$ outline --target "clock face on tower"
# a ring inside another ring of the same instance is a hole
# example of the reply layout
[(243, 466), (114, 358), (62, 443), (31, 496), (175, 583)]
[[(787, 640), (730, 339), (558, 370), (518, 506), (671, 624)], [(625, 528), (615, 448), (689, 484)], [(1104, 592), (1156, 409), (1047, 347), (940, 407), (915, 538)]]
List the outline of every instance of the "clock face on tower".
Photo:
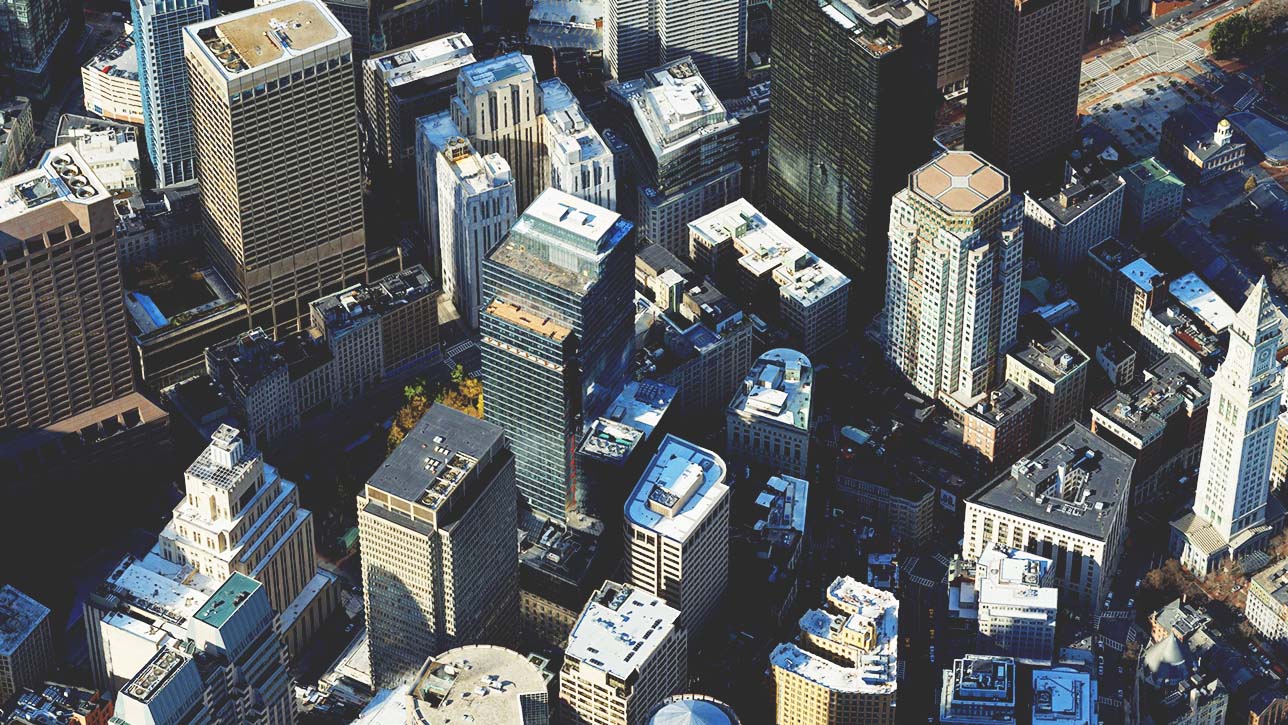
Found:
[(1263, 348), (1257, 355), (1256, 361), (1258, 368), (1263, 367), (1269, 363), (1271, 356), (1271, 351), (1267, 348)]

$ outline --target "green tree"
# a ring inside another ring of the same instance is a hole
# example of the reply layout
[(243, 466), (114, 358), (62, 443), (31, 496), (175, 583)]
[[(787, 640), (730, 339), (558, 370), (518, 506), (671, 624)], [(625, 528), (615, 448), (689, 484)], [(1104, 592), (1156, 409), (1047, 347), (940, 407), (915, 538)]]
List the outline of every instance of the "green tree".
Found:
[(1214, 25), (1209, 37), (1213, 55), (1218, 57), (1227, 58), (1255, 53), (1260, 50), (1264, 42), (1266, 26), (1263, 20), (1253, 18), (1247, 12), (1232, 15)]
[(1258, 184), (1256, 179), (1254, 175), (1249, 175), (1246, 180), (1244, 185), (1244, 189), (1245, 193), (1249, 193), (1256, 189)]

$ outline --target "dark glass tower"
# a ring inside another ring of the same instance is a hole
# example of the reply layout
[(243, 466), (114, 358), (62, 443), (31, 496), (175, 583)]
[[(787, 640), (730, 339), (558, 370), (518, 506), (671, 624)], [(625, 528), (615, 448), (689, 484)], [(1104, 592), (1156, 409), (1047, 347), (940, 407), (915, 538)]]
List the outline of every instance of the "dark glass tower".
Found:
[(563, 522), (574, 505), (575, 455), (582, 421), (593, 421), (605, 412), (625, 380), (633, 345), (633, 225), (614, 212), (551, 188), (542, 193), (519, 218), (503, 241), (485, 257), (482, 267), (484, 309), (480, 317), (485, 418), (506, 430), (516, 457), (516, 474), (519, 490), (534, 510)]
[(769, 116), (768, 203), (788, 230), (812, 239), (815, 248), (848, 273), (868, 273), (879, 278), (884, 270), (888, 212), (892, 195), (907, 182), (908, 175), (929, 157), (937, 99), (936, 74), (939, 21), (917, 2), (865, 2), (861, 0), (780, 0), (775, 4), (772, 79), (773, 98)]

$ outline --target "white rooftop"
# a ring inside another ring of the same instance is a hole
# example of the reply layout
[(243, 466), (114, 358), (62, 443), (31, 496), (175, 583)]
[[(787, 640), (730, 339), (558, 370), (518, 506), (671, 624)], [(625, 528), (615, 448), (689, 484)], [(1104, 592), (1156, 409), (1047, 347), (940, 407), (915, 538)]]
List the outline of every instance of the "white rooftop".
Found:
[(812, 367), (808, 358), (800, 352), (785, 348), (766, 351), (754, 364), (733, 398), (730, 407), (733, 411), (768, 419), (807, 431), (810, 423), (810, 407), (812, 388)]
[(391, 87), (397, 87), (427, 78), (432, 78), (450, 73), (475, 62), (472, 42), (468, 35), (458, 32), (440, 36), (411, 47), (404, 48), (365, 60), (364, 66), (377, 69), (382, 75), (386, 84)]
[(729, 486), (725, 483), (727, 466), (716, 453), (669, 434), (662, 441), (625, 505), (625, 518), (633, 524), (654, 531), (667, 538), (682, 542), (687, 540), (692, 533), (729, 494)]
[(266, 67), (289, 61), (326, 46), (350, 39), (351, 35), (320, 0), (283, 0), (185, 26), (183, 33), (204, 55), (209, 64), (227, 80), (259, 71)]
[(760, 212), (747, 199), (739, 199), (689, 223), (690, 232), (709, 246), (715, 246), (730, 241), (741, 256), (738, 263), (759, 278), (770, 273), (784, 296), (792, 298), (804, 306), (808, 306), (850, 285), (849, 278), (811, 252)]
[(606, 582), (592, 597), (580, 615), (569, 636), (565, 654), (580, 661), (583, 667), (588, 665), (625, 681), (639, 666), (647, 661), (676, 624), (680, 613), (660, 599), (629, 585)]
[(11, 585), (5, 584), (0, 590), (0, 656), (10, 656), (49, 615), (49, 609)]
[(711, 134), (735, 126), (738, 122), (727, 113), (725, 108), (689, 58), (683, 58), (673, 63), (647, 71), (643, 80), (621, 85), (622, 89), (629, 99), (635, 116), (656, 158), (672, 154), (691, 144), (700, 143)]
[(779, 645), (770, 656), (772, 664), (833, 690), (845, 692), (888, 693), (897, 689), (898, 639), (898, 600), (892, 593), (869, 586), (848, 577), (839, 577), (828, 587), (828, 602), (833, 607), (844, 611), (840, 614), (811, 609), (800, 619), (801, 631), (829, 640), (842, 628), (856, 629), (871, 623), (875, 625), (876, 637), (875, 647), (860, 654), (857, 666), (845, 666), (789, 643)]
[(53, 148), (46, 152), (34, 169), (0, 180), (0, 224), (55, 202), (78, 204), (94, 203), (108, 196), (107, 190), (91, 170), (87, 161), (71, 145), (62, 145)]
[(1120, 272), (1139, 288), (1146, 291), (1153, 290), (1150, 281), (1161, 273), (1143, 257), (1137, 259), (1121, 268)]
[(1193, 271), (1169, 283), (1169, 292), (1180, 302), (1192, 311), (1215, 332), (1220, 332), (1230, 325), (1236, 317), (1236, 311), (1211, 289), (1209, 285)]
[(518, 725), (524, 722), (520, 696), (548, 694), (546, 681), (540, 668), (523, 655), (503, 647), (488, 645), (470, 645), (452, 649), (430, 658), (421, 669), (410, 689), (410, 709), (408, 721), (428, 725), (448, 725), (473, 722), (481, 724)]
[(977, 561), (977, 576), (975, 586), (981, 608), (993, 605), (1008, 607), (1008, 616), (1016, 616), (1009, 608), (1021, 608), (1049, 612), (1052, 617), (1057, 608), (1058, 588), (1051, 586), (1042, 586), (1042, 582), (1052, 564), (1051, 560), (1020, 550), (1002, 549), (989, 544)]
[(549, 188), (544, 191), (528, 206), (514, 226), (513, 231), (524, 233), (531, 233), (529, 228), (533, 219), (546, 222), (571, 235), (583, 238), (597, 244), (621, 217), (618, 213), (555, 188)]
[(102, 49), (90, 60), (85, 63), (83, 67), (114, 77), (137, 81), (139, 76), (138, 71), (138, 56), (131, 33), (123, 33)]
[(569, 162), (584, 162), (603, 157), (612, 157), (611, 152), (582, 110), (571, 90), (557, 77), (541, 83), (544, 113), (551, 136), (551, 142), (560, 155)]
[[(156, 617), (161, 627), (176, 637), (186, 636), (186, 620), (195, 614), (217, 589), (221, 583), (191, 567), (170, 562), (160, 555), (158, 546), (141, 559), (127, 557), (104, 583), (134, 608), (143, 610)], [(120, 625), (129, 625), (124, 618)]]
[(761, 492), (756, 499), (757, 505), (768, 510), (765, 519), (757, 523), (757, 529), (792, 529), (802, 534), (805, 532), (809, 484), (806, 480), (784, 475), (775, 475), (766, 482), (766, 490)]
[(1032, 722), (1036, 725), (1097, 725), (1096, 708), (1097, 704), (1092, 680), (1089, 674), (1061, 667), (1053, 669), (1034, 670), (1032, 674), (1032, 687), (1033, 697)]

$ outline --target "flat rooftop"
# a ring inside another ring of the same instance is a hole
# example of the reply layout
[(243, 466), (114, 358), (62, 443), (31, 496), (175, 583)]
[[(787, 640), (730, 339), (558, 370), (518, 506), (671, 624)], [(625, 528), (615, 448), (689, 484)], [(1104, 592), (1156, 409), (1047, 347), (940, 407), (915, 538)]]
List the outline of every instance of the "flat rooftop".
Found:
[(1141, 290), (1148, 292), (1153, 290), (1156, 280), (1163, 274), (1142, 256), (1121, 267), (1120, 272), (1133, 284)]
[(0, 588), (0, 656), (10, 656), (50, 614), (49, 609), (11, 585), (7, 584)]
[(506, 302), (492, 301), (486, 309), (485, 314), (499, 319), (543, 337), (559, 342), (563, 341), (573, 332), (570, 328), (551, 318), (531, 311), (526, 311), (521, 306)]
[(505, 433), (495, 425), (436, 403), (407, 434), (403, 441), (368, 480), (367, 487), (396, 498), (435, 510), (453, 494), (480, 462), (486, 460), (503, 439)]
[(849, 577), (839, 577), (829, 585), (827, 592), (828, 608), (836, 611), (808, 610), (800, 619), (801, 630), (820, 638), (834, 641), (845, 647), (852, 647), (841, 642), (840, 635), (844, 629), (862, 630), (871, 626), (876, 635), (874, 645), (865, 652), (859, 652), (857, 663), (841, 664), (821, 655), (803, 649), (792, 643), (781, 644), (771, 654), (771, 664), (835, 691), (877, 694), (890, 693), (898, 688), (898, 600), (893, 594), (859, 582)]
[(252, 8), (187, 26), (183, 30), (205, 53), (207, 59), (227, 80), (276, 63), (296, 57), (351, 36), (329, 10), (319, 0), (289, 0)]
[(467, 93), (485, 90), (494, 84), (504, 82), (519, 76), (530, 76), (533, 83), (537, 83), (535, 67), (531, 58), (517, 52), (512, 52), (472, 63), (462, 68), (458, 76), (459, 84)]
[(186, 470), (185, 477), (200, 480), (224, 489), (231, 489), (245, 478), (247, 473), (262, 460), (259, 452), (242, 438), (239, 430), (226, 424), (220, 426), (211, 437), (211, 441)]
[(678, 392), (673, 386), (646, 379), (628, 382), (611, 405), (607, 414), (595, 420), (580, 447), (580, 451), (608, 461), (622, 462), (629, 457), (637, 444), (648, 438), (659, 424)]
[(660, 443), (657, 450), (625, 504), (624, 513), (628, 522), (682, 543), (701, 525), (721, 502), (727, 500), (729, 488), (726, 482), (727, 466), (717, 454), (673, 435), (667, 435)]
[(462, 68), (475, 62), (472, 40), (465, 33), (448, 33), (417, 44), (407, 46), (364, 60), (364, 66), (378, 70), (389, 88), (397, 88), (425, 80), (432, 82), (436, 79), (454, 83), (457, 72)]
[(583, 162), (601, 158), (612, 158), (612, 153), (583, 111), (571, 90), (558, 77), (541, 82), (545, 117), (552, 135), (551, 142), (559, 154), (568, 161)]
[(371, 283), (360, 283), (333, 294), (322, 297), (309, 304), (310, 308), (317, 311), (328, 331), (336, 332), (355, 326), (368, 319), (378, 318), (409, 303), (432, 294), (437, 288), (434, 278), (420, 265), (415, 265)]
[(702, 143), (716, 133), (734, 128), (738, 122), (729, 115), (719, 99), (701, 75), (696, 65), (688, 56), (646, 71), (643, 80), (620, 85), (629, 101), (636, 119), (655, 158), (661, 158), (691, 144)]
[(680, 613), (661, 600), (632, 586), (609, 581), (604, 583), (585, 606), (569, 636), (564, 655), (626, 682), (642, 664), (647, 662), (661, 643), (676, 625)]
[(808, 432), (811, 422), (810, 412), (813, 373), (809, 358), (797, 351), (779, 347), (762, 354), (754, 364), (731, 401), (730, 410), (751, 416), (767, 419)]
[(1253, 576), (1253, 584), (1264, 592), (1281, 606), (1288, 606), (1288, 560), (1281, 560), (1270, 565)]
[(200, 609), (194, 614), (194, 618), (216, 628), (223, 627), (253, 592), (262, 587), (260, 583), (238, 572), (234, 572), (228, 578)]
[(1050, 559), (1016, 549), (989, 545), (984, 551), (977, 562), (975, 586), (980, 606), (995, 605), (1045, 610), (1053, 617), (1058, 605), (1058, 588), (1044, 585), (1049, 580), (1052, 564)]
[(1160, 182), (1183, 187), (1183, 182), (1169, 169), (1154, 157), (1148, 157), (1130, 165), (1123, 170), (1122, 176), (1126, 182), (1143, 185)]
[[(819, 0), (820, 11), (843, 28), (857, 35), (864, 34), (872, 28), (885, 24), (897, 26), (906, 26), (924, 18), (927, 14), (926, 9), (921, 4), (904, 0), (891, 0), (887, 2), (863, 2), (863, 0)], [(877, 42), (864, 42), (864, 47), (874, 55), (883, 55), (898, 46)]]
[(1148, 443), (1161, 435), (1169, 420), (1179, 412), (1191, 413), (1206, 403), (1211, 395), (1211, 382), (1174, 354), (1167, 354), (1146, 370), (1144, 382), (1129, 391), (1116, 390), (1092, 410), (1107, 418)]
[(1022, 411), (1035, 402), (1037, 396), (1012, 381), (1006, 381), (1003, 385), (966, 409), (965, 414), (984, 421), (990, 425), (997, 426), (1006, 418)]
[[(176, 648), (166, 647), (157, 651), (148, 662), (123, 688), (124, 694), (141, 703), (148, 704), (161, 692), (167, 689), (181, 670), (193, 660), (191, 655)], [(186, 696), (200, 696), (200, 682), (195, 680), (195, 676), (191, 675), (186, 679), (177, 683), (189, 691), (182, 694), (171, 695), (176, 699)], [(120, 718), (112, 718), (115, 723)]]
[(1118, 191), (1124, 186), (1123, 180), (1114, 172), (1109, 170), (1097, 161), (1093, 160), (1083, 167), (1079, 174), (1052, 193), (1039, 196), (1031, 191), (1025, 193), (1060, 224), (1068, 224)]
[(48, 150), (34, 169), (0, 180), (0, 224), (56, 203), (87, 205), (106, 199), (108, 193), (81, 154), (72, 145), (61, 145)]
[(1134, 459), (1094, 434), (1080, 422), (1074, 424), (1013, 464), (1010, 470), (989, 483), (969, 499), (975, 504), (1060, 528), (1097, 540), (1104, 540), (1109, 534), (1112, 523), (1125, 515)]
[(1189, 309), (1215, 332), (1220, 332), (1228, 327), (1237, 316), (1236, 311), (1227, 303), (1201, 278), (1195, 272), (1190, 272), (1169, 283), (1168, 290), (1176, 300)]
[(950, 680), (952, 687), (947, 693), (952, 703), (964, 705), (975, 704), (989, 706), (1015, 706), (1016, 664), (1014, 658), (979, 655), (967, 655), (963, 658), (954, 660)]
[(84, 67), (117, 78), (135, 81), (139, 79), (138, 57), (135, 47), (132, 34), (128, 33), (123, 33), (84, 64)]
[(850, 279), (814, 254), (770, 220), (745, 199), (739, 199), (689, 223), (689, 231), (710, 248), (729, 242), (742, 254), (738, 263), (759, 279), (769, 274), (783, 294), (804, 306), (808, 306), (849, 286)]
[(967, 215), (975, 213), (999, 199), (1006, 200), (1010, 198), (1010, 182), (1008, 176), (976, 154), (965, 151), (950, 151), (935, 158), (911, 174), (909, 187), (921, 197), (936, 207), (951, 215)]
[(410, 710), (407, 714), (407, 722), (416, 725), (446, 725), (458, 723), (500, 724), (518, 722), (515, 718), (522, 710), (520, 698), (526, 695), (548, 695), (548, 688), (540, 668), (525, 656), (503, 647), (488, 645), (470, 645), (449, 650), (430, 658), (421, 669), (410, 687)]
[(554, 188), (550, 188), (541, 193), (519, 217), (502, 242), (488, 254), (488, 261), (516, 270), (523, 275), (577, 294), (582, 294), (598, 280), (601, 261), (633, 230), (633, 225), (618, 213)]
[(155, 549), (140, 560), (132, 556), (126, 556), (101, 586), (104, 591), (120, 597), (127, 606), (142, 610), (175, 627), (173, 632), (176, 636), (184, 634), (183, 626), (211, 596), (219, 584), (191, 567), (174, 563), (164, 559)]
[(1033, 670), (1032, 675), (1032, 720), (1036, 725), (1095, 725), (1097, 704), (1093, 682), (1089, 674), (1062, 667), (1051, 669)]
[(1060, 381), (1088, 361), (1088, 356), (1060, 331), (1040, 317), (1031, 315), (1021, 320), (1018, 336), (1020, 346), (1010, 351), (1007, 355), (1054, 383)]

